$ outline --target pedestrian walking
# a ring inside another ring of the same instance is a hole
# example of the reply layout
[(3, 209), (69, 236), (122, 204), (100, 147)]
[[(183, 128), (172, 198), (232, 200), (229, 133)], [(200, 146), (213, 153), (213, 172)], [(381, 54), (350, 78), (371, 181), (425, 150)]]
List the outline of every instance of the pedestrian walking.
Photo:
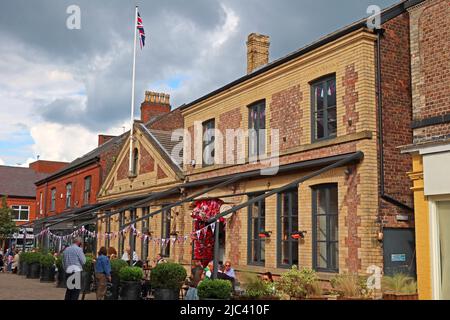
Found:
[(82, 243), (80, 238), (75, 238), (72, 245), (64, 250), (63, 255), (63, 266), (66, 273), (66, 284), (67, 288), (65, 296), (65, 300), (78, 300), (81, 289), (81, 274), (83, 266), (86, 262), (86, 258), (81, 247), (81, 243)]
[(96, 293), (97, 300), (103, 300), (105, 296), (107, 288), (107, 282), (111, 282), (111, 266), (109, 258), (107, 256), (107, 251), (105, 247), (101, 247), (98, 253), (98, 257), (95, 264), (95, 275), (97, 284), (97, 288)]

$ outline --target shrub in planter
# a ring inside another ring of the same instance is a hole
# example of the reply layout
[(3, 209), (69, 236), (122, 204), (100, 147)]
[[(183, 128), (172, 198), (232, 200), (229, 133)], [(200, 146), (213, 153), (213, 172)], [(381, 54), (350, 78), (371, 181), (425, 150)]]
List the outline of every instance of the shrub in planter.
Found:
[(198, 295), (201, 301), (202, 300), (219, 299), (223, 300), (230, 299), (232, 291), (232, 285), (230, 281), (227, 280), (217, 279), (214, 280), (205, 280), (200, 283), (197, 288), (198, 290)]
[(92, 256), (90, 255), (86, 255), (86, 261), (84, 265), (83, 264), (83, 269), (81, 277), (81, 292), (84, 293), (89, 293), (91, 288), (93, 274), (94, 272), (94, 260)]
[(40, 260), (41, 270), (40, 281), (43, 282), (53, 282), (55, 277), (55, 268), (54, 263), (55, 265), (55, 259), (52, 254), (42, 254)]
[(124, 300), (139, 300), (141, 295), (141, 281), (143, 277), (143, 270), (139, 267), (123, 267), (119, 272), (119, 276), (121, 283), (120, 299)]
[(264, 281), (256, 275), (248, 275), (245, 280), (244, 288), (245, 292), (243, 296), (244, 299), (270, 300), (274, 300), (279, 299), (276, 288), (275, 289), (275, 284), (270, 282)]
[(318, 289), (318, 282), (319, 280), (314, 270), (307, 268), (301, 268), (300, 270), (294, 265), (290, 270), (282, 274), (279, 279), (276, 283), (276, 288), (282, 293), (287, 296), (291, 299), (304, 299), (309, 296), (313, 296), (319, 294)]
[(123, 260), (119, 259), (114, 259), (110, 261), (111, 265), (111, 281), (112, 285), (105, 297), (106, 300), (118, 300), (119, 294), (120, 281), (119, 274), (120, 270), (126, 267), (128, 267), (128, 263)]
[(417, 284), (414, 278), (404, 274), (399, 273), (392, 276), (384, 276), (382, 280), (383, 299), (388, 300), (418, 300), (417, 288)]
[(21, 252), (19, 258), (19, 275), (27, 275), (29, 264), (28, 260), (29, 252)]
[(151, 284), (155, 291), (155, 299), (160, 300), (178, 300), (179, 296), (179, 291), (181, 287), (187, 276), (187, 273), (185, 269), (182, 265), (175, 263), (159, 263), (151, 272)]
[(336, 276), (330, 280), (332, 288), (339, 295), (339, 299), (352, 300), (361, 300), (372, 299), (374, 292), (367, 288), (367, 277), (361, 276), (357, 274), (351, 273), (343, 273)]
[(65, 271), (63, 267), (63, 259), (62, 254), (60, 255), (58, 255), (55, 261), (55, 263), (57, 270), (57, 287), (60, 288), (65, 288), (66, 286), (66, 276)]
[(26, 258), (28, 262), (27, 278), (35, 279), (39, 279), (40, 277), (40, 263), (41, 253), (37, 252), (30, 252)]

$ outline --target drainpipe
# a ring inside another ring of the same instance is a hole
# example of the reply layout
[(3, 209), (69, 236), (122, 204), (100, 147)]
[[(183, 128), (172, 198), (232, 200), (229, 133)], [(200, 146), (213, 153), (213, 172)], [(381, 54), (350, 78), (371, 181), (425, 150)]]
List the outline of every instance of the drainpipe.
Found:
[(377, 71), (377, 80), (378, 102), (378, 125), (379, 153), (380, 179), (380, 195), (382, 199), (400, 208), (413, 212), (414, 210), (413, 208), (394, 198), (390, 196), (385, 193), (384, 166), (384, 156), (383, 135), (383, 131), (382, 94), (381, 66), (381, 38), (384, 33), (385, 29), (376, 29), (375, 31), (377, 34)]

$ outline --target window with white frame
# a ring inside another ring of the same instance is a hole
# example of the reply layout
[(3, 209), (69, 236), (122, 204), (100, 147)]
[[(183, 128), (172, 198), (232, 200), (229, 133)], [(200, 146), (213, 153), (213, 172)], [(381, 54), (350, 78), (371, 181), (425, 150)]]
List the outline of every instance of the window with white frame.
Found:
[(29, 206), (23, 205), (14, 205), (12, 206), (13, 214), (13, 220), (18, 221), (29, 221)]

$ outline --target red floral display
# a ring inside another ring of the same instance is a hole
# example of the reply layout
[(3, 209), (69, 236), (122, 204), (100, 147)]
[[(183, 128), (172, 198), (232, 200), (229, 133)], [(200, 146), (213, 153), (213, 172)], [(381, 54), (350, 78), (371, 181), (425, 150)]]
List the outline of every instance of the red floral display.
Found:
[[(223, 201), (219, 199), (214, 199), (212, 200), (200, 200), (195, 202), (193, 211), (190, 216), (194, 219), (194, 231), (192, 235), (192, 238), (194, 242), (194, 259), (201, 260), (204, 266), (213, 259), (214, 249), (214, 235), (210, 227), (205, 229), (203, 228), (207, 226), (206, 221), (220, 213), (220, 207), (223, 203)], [(219, 221), (224, 223), (224, 218), (220, 218)]]

